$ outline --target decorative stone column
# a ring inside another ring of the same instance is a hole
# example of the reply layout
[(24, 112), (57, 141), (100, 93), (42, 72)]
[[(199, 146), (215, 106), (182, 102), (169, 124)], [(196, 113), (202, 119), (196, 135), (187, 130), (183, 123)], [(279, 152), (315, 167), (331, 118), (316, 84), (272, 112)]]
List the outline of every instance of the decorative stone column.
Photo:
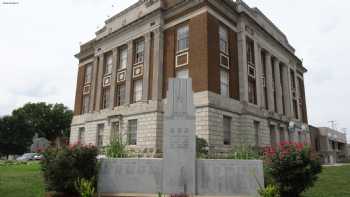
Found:
[(126, 97), (125, 95), (126, 100), (125, 102), (126, 104), (130, 104), (131, 102), (131, 94), (133, 93), (132, 86), (132, 79), (133, 61), (133, 41), (129, 41), (127, 44), (128, 48), (127, 69), (126, 67)]
[(275, 73), (275, 78), (276, 96), (276, 101), (275, 101), (277, 105), (277, 111), (280, 115), (281, 114), (283, 113), (282, 98), (282, 89), (281, 85), (280, 70), (280, 62), (277, 58), (274, 63)]
[(264, 102), (263, 101), (263, 94), (262, 87), (263, 89), (262, 82), (262, 70), (261, 53), (261, 47), (256, 43), (258, 42), (254, 42), (255, 47), (254, 48), (255, 58), (256, 76), (256, 87), (257, 105), (260, 107), (262, 107)]
[(238, 51), (239, 79), (240, 100), (243, 102), (248, 103), (248, 68), (246, 50), (245, 27), (244, 29), (245, 25), (243, 21), (240, 21), (238, 25), (239, 30), (237, 38), (238, 38)]
[(286, 116), (289, 118), (293, 117), (292, 116), (292, 112), (291, 99), (292, 101), (291, 94), (291, 83), (289, 70), (289, 66), (286, 65), (281, 68), (283, 68), (281, 72), (282, 72), (283, 77), (284, 81), (283, 86), (285, 87), (283, 88), (284, 94), (284, 103), (285, 104)]
[(88, 108), (92, 111), (94, 111), (97, 109), (93, 107), (96, 105), (94, 103), (96, 102), (95, 98), (97, 87), (97, 81), (98, 77), (97, 75), (99, 67), (98, 62), (98, 56), (96, 56), (94, 57), (92, 77), (90, 91), (90, 108)]
[(150, 68), (149, 70), (150, 64), (150, 60), (151, 42), (151, 32), (147, 32), (145, 36), (145, 47), (144, 60), (144, 64), (143, 81), (143, 87), (142, 100), (144, 101), (148, 100), (149, 85), (149, 74)]
[(162, 98), (163, 84), (163, 46), (164, 39), (163, 30), (159, 28), (153, 31), (154, 35), (154, 40), (153, 67), (153, 75), (152, 94), (152, 100), (161, 100)]
[(113, 109), (116, 103), (115, 104), (116, 98), (115, 99), (116, 92), (117, 70), (117, 65), (118, 49), (116, 48), (115, 47), (112, 51), (112, 58), (113, 62), (111, 79), (110, 100), (110, 109)]
[(101, 103), (102, 89), (103, 73), (104, 55), (105, 54), (100, 54), (99, 57), (98, 75), (97, 79), (96, 88), (96, 94), (95, 99), (96, 97), (95, 107), (96, 111), (102, 110), (101, 109)]
[(266, 81), (267, 91), (268, 103), (269, 111), (274, 112), (274, 103), (273, 86), (272, 68), (271, 61), (271, 55), (268, 53), (266, 53)]

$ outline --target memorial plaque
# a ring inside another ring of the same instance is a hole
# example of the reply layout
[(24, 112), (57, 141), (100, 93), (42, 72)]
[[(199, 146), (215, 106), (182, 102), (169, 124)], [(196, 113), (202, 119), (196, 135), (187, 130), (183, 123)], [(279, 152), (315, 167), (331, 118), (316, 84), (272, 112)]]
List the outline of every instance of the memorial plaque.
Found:
[(169, 79), (169, 86), (167, 96), (167, 103), (165, 108), (164, 123), (163, 148), (164, 155), (163, 166), (163, 189), (164, 193), (180, 193), (195, 194), (195, 170), (196, 148), (195, 125), (195, 110), (193, 102), (192, 82), (191, 79)]

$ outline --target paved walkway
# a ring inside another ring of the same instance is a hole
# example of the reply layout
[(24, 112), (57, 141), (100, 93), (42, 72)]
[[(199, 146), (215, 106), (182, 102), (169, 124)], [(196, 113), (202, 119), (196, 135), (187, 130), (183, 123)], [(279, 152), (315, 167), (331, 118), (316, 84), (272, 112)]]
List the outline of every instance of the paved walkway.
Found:
[(324, 167), (332, 167), (345, 166), (350, 165), (350, 163), (338, 163), (334, 164), (329, 164), (321, 165)]

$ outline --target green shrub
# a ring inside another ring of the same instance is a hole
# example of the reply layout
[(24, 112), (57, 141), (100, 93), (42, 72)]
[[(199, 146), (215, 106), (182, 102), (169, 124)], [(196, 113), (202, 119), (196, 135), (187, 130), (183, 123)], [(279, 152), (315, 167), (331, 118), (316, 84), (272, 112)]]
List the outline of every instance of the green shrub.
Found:
[(110, 145), (106, 146), (105, 149), (106, 156), (109, 158), (119, 158), (126, 157), (127, 153), (127, 148), (126, 150), (127, 144), (125, 143), (123, 143), (123, 141), (121, 137), (117, 137), (112, 139)]
[(236, 146), (230, 153), (229, 152), (228, 159), (243, 160), (257, 160), (261, 158), (259, 151), (258, 151), (253, 147), (248, 145), (238, 145), (240, 146)]
[(265, 188), (263, 188), (258, 191), (259, 195), (262, 197), (280, 197), (280, 195), (278, 189), (275, 185), (269, 185)]
[(197, 135), (196, 140), (196, 153), (198, 158), (207, 158), (208, 156), (208, 144), (206, 140), (202, 138), (199, 138)]
[(282, 197), (297, 197), (304, 191), (308, 188), (312, 186), (317, 179), (317, 174), (321, 173), (321, 166), (319, 161), (317, 157), (312, 153), (310, 148), (302, 144), (286, 143), (282, 143), (278, 149), (268, 148), (265, 151), (265, 163), (269, 168), (269, 172), (278, 188)]
[(75, 183), (75, 187), (78, 192), (79, 192), (80, 196), (81, 197), (93, 197), (95, 193), (94, 178), (91, 180), (87, 180), (83, 178), (78, 178)]
[(97, 147), (91, 146), (83, 146), (78, 145), (70, 147), (64, 147), (61, 149), (49, 149), (44, 152), (44, 157), (41, 163), (43, 173), (46, 187), (47, 191), (52, 191), (76, 194), (75, 181), (79, 178), (83, 178), (87, 180), (90, 180), (97, 175), (97, 161), (96, 157), (98, 153)]

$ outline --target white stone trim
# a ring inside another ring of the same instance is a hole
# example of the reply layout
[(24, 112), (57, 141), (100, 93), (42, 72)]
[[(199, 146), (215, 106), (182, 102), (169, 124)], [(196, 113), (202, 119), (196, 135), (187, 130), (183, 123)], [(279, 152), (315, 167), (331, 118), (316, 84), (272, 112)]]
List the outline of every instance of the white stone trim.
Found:
[(165, 24), (163, 29), (165, 30), (172, 27), (184, 22), (192, 18), (204, 13), (208, 12), (208, 7), (205, 7), (201, 8), (184, 16), (181, 17), (166, 24)]

